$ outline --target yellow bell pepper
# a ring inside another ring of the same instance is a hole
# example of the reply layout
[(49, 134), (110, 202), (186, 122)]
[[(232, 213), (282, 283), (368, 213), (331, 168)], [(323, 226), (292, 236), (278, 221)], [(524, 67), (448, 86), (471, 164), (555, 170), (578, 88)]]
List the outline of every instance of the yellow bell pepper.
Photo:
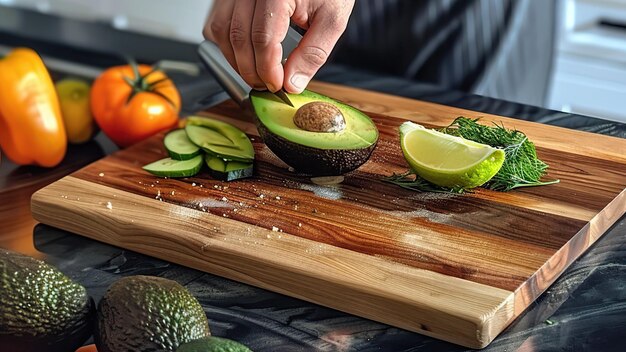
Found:
[(43, 62), (35, 51), (25, 48), (17, 48), (9, 53), (6, 57), (0, 60), (0, 146), (6, 156), (14, 162), (21, 165), (36, 165), (46, 167), (53, 167), (60, 163), (65, 154), (67, 146), (67, 139), (60, 108), (54, 85)]

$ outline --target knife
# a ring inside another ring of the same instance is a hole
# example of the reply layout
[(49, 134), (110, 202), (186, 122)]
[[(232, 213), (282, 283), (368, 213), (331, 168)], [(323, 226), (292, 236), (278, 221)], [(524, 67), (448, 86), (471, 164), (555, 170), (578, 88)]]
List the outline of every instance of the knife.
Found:
[[(198, 53), (200, 58), (203, 63), (233, 100), (243, 107), (248, 98), (251, 88), (231, 66), (221, 52), (219, 48), (215, 43), (209, 41), (205, 41), (198, 47)], [(302, 37), (296, 30), (290, 27), (286, 36), (282, 43), (283, 51), (282, 62), (284, 63), (291, 52), (296, 48)], [(280, 90), (274, 93), (282, 102), (294, 107), (284, 90)]]
[(292, 106), (290, 107), (294, 107), (293, 103), (290, 100), (286, 92), (282, 89), (279, 90), (273, 93), (276, 96), (280, 99), (286, 104)]

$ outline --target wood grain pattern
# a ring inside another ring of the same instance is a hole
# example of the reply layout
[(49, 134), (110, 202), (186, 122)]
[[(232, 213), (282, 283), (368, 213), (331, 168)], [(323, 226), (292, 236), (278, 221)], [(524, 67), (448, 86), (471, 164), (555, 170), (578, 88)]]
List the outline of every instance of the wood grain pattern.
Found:
[[(39, 221), (113, 244), (425, 334), (475, 348), (484, 347), (552, 283), (552, 282), (626, 211), (626, 141), (618, 139), (542, 125), (342, 87), (316, 84), (315, 89), (368, 111), (381, 132), (381, 140), (370, 161), (336, 187), (314, 186), (307, 178), (292, 172), (255, 137), (253, 141), (256, 151), (255, 178), (227, 183), (213, 180), (205, 173), (186, 179), (160, 179), (143, 172), (140, 167), (165, 155), (160, 135), (97, 162), (34, 194), (32, 202), (33, 214)], [(460, 115), (501, 122), (524, 131), (536, 142), (540, 156), (551, 165), (550, 176), (562, 179), (559, 184), (504, 193), (482, 190), (464, 195), (415, 193), (380, 181), (382, 176), (407, 169), (397, 141), (397, 127), (407, 118), (429, 126), (444, 126)], [(225, 103), (207, 113), (235, 124), (254, 137), (257, 132), (233, 103)]]

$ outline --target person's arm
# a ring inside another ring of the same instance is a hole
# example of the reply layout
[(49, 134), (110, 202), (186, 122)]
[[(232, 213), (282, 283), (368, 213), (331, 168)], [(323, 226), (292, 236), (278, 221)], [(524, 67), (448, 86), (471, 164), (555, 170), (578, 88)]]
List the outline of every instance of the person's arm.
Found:
[[(326, 61), (337, 41), (345, 29), (354, 4), (354, 0), (222, 0), (216, 0), (207, 20), (203, 33), (206, 39), (213, 41), (218, 45), (226, 58), (248, 84), (257, 89), (268, 89), (274, 92), (282, 88), (291, 93), (299, 93), (306, 87), (313, 76)], [(290, 21), (307, 31), (297, 48), (291, 53), (283, 67), (281, 62), (282, 54), (281, 42), (286, 36)]]

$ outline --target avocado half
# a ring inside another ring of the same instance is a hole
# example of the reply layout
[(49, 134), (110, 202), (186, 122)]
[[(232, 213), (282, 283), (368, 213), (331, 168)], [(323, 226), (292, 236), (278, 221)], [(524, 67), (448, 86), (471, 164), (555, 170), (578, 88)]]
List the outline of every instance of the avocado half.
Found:
[[(250, 100), (254, 113), (259, 134), (269, 149), (287, 164), (299, 172), (315, 176), (336, 176), (355, 170), (369, 159), (377, 143), (379, 134), (375, 125), (369, 117), (357, 109), (320, 94), (305, 90), (300, 95), (287, 94), (295, 107), (289, 106), (277, 98), (274, 94), (264, 91), (251, 91)], [(300, 128), (294, 123), (293, 118), (297, 110), (303, 105), (312, 102), (324, 102), (334, 104), (344, 116), (346, 125), (345, 129), (339, 132), (311, 132)]]

